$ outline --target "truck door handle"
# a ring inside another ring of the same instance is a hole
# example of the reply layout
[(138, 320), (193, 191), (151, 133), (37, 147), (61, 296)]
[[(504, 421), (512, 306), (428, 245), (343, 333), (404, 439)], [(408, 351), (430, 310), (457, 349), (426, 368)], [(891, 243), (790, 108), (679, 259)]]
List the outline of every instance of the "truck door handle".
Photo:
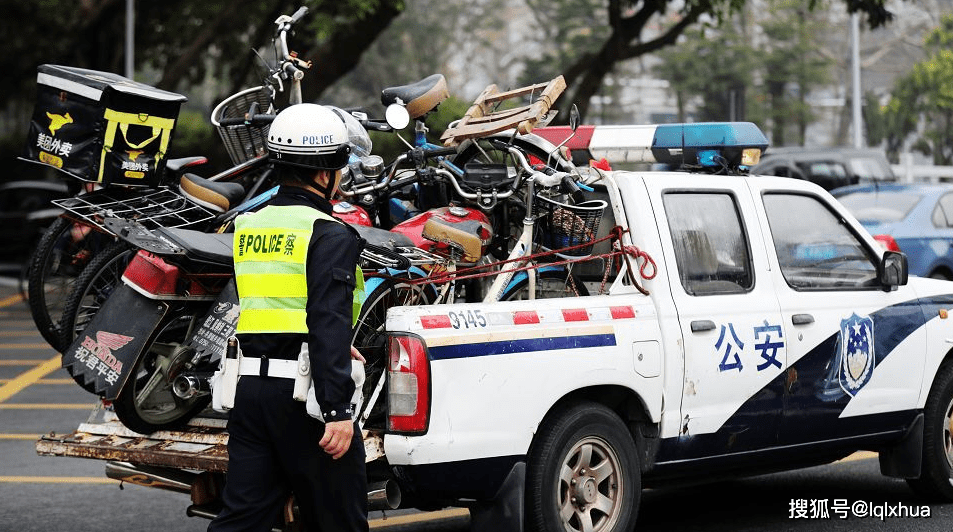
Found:
[(716, 327), (714, 322), (710, 320), (696, 320), (691, 322), (690, 326), (693, 333), (702, 332), (712, 330), (714, 330)]
[(810, 324), (814, 322), (814, 317), (810, 314), (794, 314), (792, 317), (792, 323), (795, 325), (805, 325)]

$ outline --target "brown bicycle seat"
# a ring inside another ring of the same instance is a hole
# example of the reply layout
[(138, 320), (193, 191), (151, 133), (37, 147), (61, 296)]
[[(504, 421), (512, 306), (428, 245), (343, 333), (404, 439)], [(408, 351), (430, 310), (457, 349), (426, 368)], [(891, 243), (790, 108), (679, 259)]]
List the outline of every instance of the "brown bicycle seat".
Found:
[(432, 241), (446, 244), (462, 252), (461, 263), (477, 263), (482, 255), (482, 241), (476, 231), (468, 231), (458, 225), (448, 224), (437, 218), (431, 218), (425, 223), (422, 233), (423, 237)]
[(386, 88), (382, 91), (381, 100), (385, 107), (400, 101), (406, 108), (411, 118), (416, 119), (437, 107), (437, 105), (449, 97), (446, 79), (442, 74), (434, 74), (420, 81), (408, 85)]
[(245, 197), (245, 187), (239, 183), (212, 181), (194, 174), (186, 173), (180, 179), (180, 190), (185, 197), (198, 204), (219, 213), (226, 212), (238, 204)]

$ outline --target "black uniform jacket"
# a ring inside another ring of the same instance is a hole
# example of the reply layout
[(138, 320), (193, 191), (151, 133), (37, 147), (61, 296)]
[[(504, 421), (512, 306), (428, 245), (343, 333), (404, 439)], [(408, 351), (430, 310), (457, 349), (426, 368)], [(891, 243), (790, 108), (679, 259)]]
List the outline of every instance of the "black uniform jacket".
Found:
[[(303, 341), (308, 344), (316, 398), (326, 421), (337, 421), (349, 419), (350, 402), (355, 388), (351, 375), (352, 306), (356, 264), (364, 242), (353, 228), (344, 224), (318, 219), (314, 224), (308, 252), (306, 273), (308, 290), (307, 317), (308, 334), (238, 334), (243, 357), (297, 359)], [(268, 204), (274, 206), (302, 205), (315, 208), (330, 215), (333, 208), (328, 200), (303, 188), (283, 185)]]

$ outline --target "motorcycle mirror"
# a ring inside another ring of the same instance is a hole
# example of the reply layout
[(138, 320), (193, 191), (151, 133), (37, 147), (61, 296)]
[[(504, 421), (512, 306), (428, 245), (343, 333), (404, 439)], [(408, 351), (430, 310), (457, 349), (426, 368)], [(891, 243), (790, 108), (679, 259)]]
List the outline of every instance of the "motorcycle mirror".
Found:
[(385, 118), (387, 123), (395, 130), (402, 130), (408, 126), (410, 122), (410, 116), (405, 107), (398, 104), (390, 104), (385, 111)]
[(579, 126), (580, 118), (580, 114), (576, 104), (573, 104), (570, 111), (569, 124), (571, 130), (575, 132)]

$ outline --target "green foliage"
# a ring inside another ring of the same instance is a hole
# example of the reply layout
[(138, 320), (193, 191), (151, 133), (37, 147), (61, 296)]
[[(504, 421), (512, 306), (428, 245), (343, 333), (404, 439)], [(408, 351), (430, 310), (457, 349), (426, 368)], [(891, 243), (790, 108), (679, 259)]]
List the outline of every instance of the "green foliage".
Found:
[[(756, 51), (746, 45), (740, 32), (714, 30), (709, 27), (695, 30), (688, 30), (682, 43), (659, 52), (660, 63), (653, 70), (661, 78), (667, 80), (676, 96), (679, 110), (679, 121), (686, 121), (686, 105), (693, 100), (698, 100), (696, 121), (725, 121), (731, 119), (732, 98), (741, 101), (736, 96), (753, 84), (752, 74), (756, 71), (758, 57)], [(735, 118), (739, 118), (745, 114), (743, 109), (736, 109)]]
[(953, 40), (953, 15), (947, 15), (942, 19), (941, 24), (926, 37), (925, 45), (928, 55), (926, 59), (916, 64), (909, 74), (897, 80), (891, 99), (884, 112), (884, 117), (891, 127), (886, 137), (889, 153), (899, 151), (908, 139), (912, 144), (912, 148), (932, 157), (935, 165), (953, 165), (953, 51), (949, 48)]
[[(658, 53), (662, 62), (653, 69), (658, 76), (668, 81), (678, 103), (680, 120), (684, 120), (688, 102), (697, 102), (697, 121), (722, 121), (732, 119), (731, 110), (735, 105), (735, 119), (743, 119), (772, 125), (772, 144), (803, 143), (804, 130), (813, 117), (806, 98), (812, 89), (825, 83), (829, 78), (830, 61), (818, 56), (812, 37), (827, 30), (826, 24), (810, 14), (802, 3), (791, 0), (775, 0), (770, 3), (769, 17), (757, 22), (763, 30), (763, 40), (754, 46), (745, 29), (753, 23), (743, 14), (723, 21), (717, 28), (687, 29), (681, 42)], [(738, 94), (744, 95), (743, 103), (739, 103)]]

